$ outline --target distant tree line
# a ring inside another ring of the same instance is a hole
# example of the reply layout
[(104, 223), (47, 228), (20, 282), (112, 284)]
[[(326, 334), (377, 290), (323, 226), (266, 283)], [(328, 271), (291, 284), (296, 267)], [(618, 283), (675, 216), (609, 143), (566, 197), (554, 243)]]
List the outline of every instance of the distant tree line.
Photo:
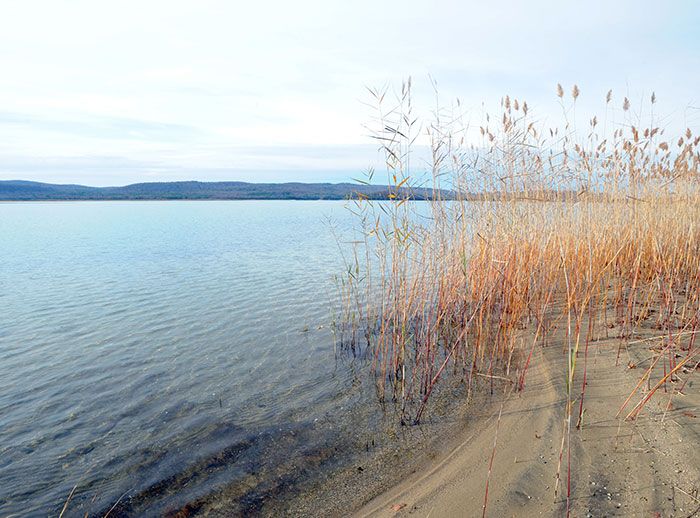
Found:
[(420, 200), (431, 199), (434, 193), (431, 189), (397, 189), (386, 186), (345, 183), (258, 183), (236, 182), (199, 182), (195, 181), (140, 183), (117, 187), (94, 187), (79, 185), (66, 185), (15, 180), (11, 181), (0, 181), (0, 201), (71, 200), (275, 200), (337, 200), (363, 198), (375, 200), (402, 199), (407, 198)]

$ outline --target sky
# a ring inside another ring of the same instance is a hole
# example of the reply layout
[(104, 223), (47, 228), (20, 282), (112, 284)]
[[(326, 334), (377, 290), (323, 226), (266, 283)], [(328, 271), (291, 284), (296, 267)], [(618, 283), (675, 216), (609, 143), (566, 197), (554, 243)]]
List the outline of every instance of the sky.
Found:
[(98, 0), (0, 0), (0, 178), (94, 185), (118, 185), (146, 181), (196, 180), (207, 181), (348, 181), (377, 162), (377, 152), (365, 126), (371, 118), (366, 87), (399, 88), (403, 78), (413, 77), (416, 110), (427, 115), (434, 104), (432, 76), (444, 101), (459, 98), (468, 118), (477, 121), (506, 94), (527, 100), (531, 110), (543, 119), (557, 116), (556, 84), (580, 86), (579, 113), (598, 111), (609, 88), (619, 105), (623, 95), (637, 101), (656, 93), (663, 124), (671, 128), (700, 127), (700, 3), (696, 1), (542, 1), (332, 1), (149, 0), (110, 2)]

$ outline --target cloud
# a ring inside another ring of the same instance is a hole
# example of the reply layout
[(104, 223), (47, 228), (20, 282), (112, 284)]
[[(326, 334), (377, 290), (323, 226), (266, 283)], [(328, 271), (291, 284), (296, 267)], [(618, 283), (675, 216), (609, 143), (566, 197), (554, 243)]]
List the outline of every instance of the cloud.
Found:
[(378, 164), (379, 156), (373, 146), (254, 146), (219, 149), (211, 148), (194, 148), (187, 150), (167, 150), (157, 154), (141, 154), (139, 158), (115, 155), (29, 157), (24, 155), (6, 153), (0, 165), (0, 179), (31, 179), (44, 182), (75, 183), (99, 186), (120, 185), (142, 181), (195, 180), (291, 181), (349, 181), (362, 175), (369, 165)]
[(45, 117), (29, 113), (8, 112), (0, 111), (0, 126), (11, 132), (14, 128), (21, 127), (38, 132), (46, 131), (92, 138), (165, 140), (169, 141), (190, 139), (197, 136), (201, 133), (195, 127), (178, 124), (157, 122), (126, 118), (84, 115), (79, 119), (64, 119)]
[[(0, 21), (0, 168), (7, 172), (10, 158), (85, 157), (104, 160), (104, 170), (111, 170), (108, 160), (159, 165), (158, 175), (181, 175), (181, 167), (211, 171), (278, 170), (279, 179), (297, 178), (307, 168), (328, 170), (330, 176), (360, 168), (366, 155), (347, 157), (343, 153), (368, 142), (363, 124), (372, 114), (360, 101), (367, 99), (364, 87), (398, 83), (410, 74), (414, 77), (416, 115), (430, 116), (435, 96), (427, 74), (437, 80), (443, 100), (459, 97), (473, 124), (505, 94), (525, 98), (541, 120), (557, 119), (561, 113), (553, 91), (557, 82), (581, 87), (579, 110), (582, 116), (602, 109), (605, 92), (612, 87), (617, 97), (646, 98), (654, 90), (659, 98), (657, 113), (665, 115), (664, 123), (672, 127), (698, 123), (699, 115), (686, 109), (687, 104), (699, 105), (697, 86), (700, 82), (700, 4), (687, 0), (665, 9), (650, 1), (572, 2), (537, 0), (530, 2), (423, 1), (339, 2), (304, 0), (293, 2), (174, 1), (156, 0), (146, 3), (128, 0), (114, 4), (77, 0), (67, 3), (31, 0), (7, 4)], [(57, 182), (67, 173), (50, 161), (35, 174), (50, 175), (53, 166)], [(125, 181), (139, 174), (152, 174), (149, 168), (124, 170)]]

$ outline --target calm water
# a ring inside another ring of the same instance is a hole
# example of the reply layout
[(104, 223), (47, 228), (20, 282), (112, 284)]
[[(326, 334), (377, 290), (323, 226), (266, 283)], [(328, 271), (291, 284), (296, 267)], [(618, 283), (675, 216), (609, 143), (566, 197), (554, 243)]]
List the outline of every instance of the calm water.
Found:
[[(336, 370), (329, 306), (335, 294), (332, 277), (343, 269), (328, 217), (343, 231), (351, 222), (342, 202), (263, 202), (104, 202), (0, 204), (0, 515), (57, 515), (74, 485), (76, 489), (66, 515), (103, 512), (119, 501), (121, 514), (159, 513), (204, 496), (256, 472), (274, 472), (275, 455), (288, 458), (290, 451), (280, 451), (281, 437), (323, 422), (351, 401), (345, 394), (352, 381), (348, 368)], [(295, 441), (285, 441), (284, 449), (294, 450)], [(304, 435), (305, 448), (315, 435)]]

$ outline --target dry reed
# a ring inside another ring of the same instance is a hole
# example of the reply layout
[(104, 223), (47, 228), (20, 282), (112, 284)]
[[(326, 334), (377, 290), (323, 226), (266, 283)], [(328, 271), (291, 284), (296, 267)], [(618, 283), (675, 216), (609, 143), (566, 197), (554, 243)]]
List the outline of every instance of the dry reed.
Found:
[[(543, 128), (524, 101), (503, 97), (499, 117), (486, 116), (479, 129), (479, 143), (469, 142), (458, 107), (437, 109), (421, 130), (412, 103), (410, 80), (393, 97), (380, 90), (369, 90), (376, 110), (370, 128), (385, 157), (388, 179), (395, 194), (406, 188), (433, 187), (435, 199), (427, 203), (412, 203), (399, 194), (388, 202), (356, 201), (353, 207), (365, 239), (350, 264), (344, 290), (347, 317), (355, 333), (361, 330), (369, 351), (380, 397), (397, 402), (404, 422), (419, 422), (436, 387), (449, 375), (463, 379), (470, 394), (477, 375), (484, 379), (511, 378), (521, 391), (537, 344), (544, 344), (556, 326), (565, 330), (566, 378), (566, 413), (560, 460), (573, 427), (580, 428), (583, 422), (589, 344), (615, 326), (619, 329), (620, 351), (633, 345), (641, 322), (653, 318), (660, 335), (654, 361), (645, 376), (649, 387), (644, 395), (631, 394), (620, 411), (637, 398), (626, 418), (635, 419), (652, 396), (672, 379), (680, 378), (699, 355), (694, 345), (700, 314), (700, 140), (689, 128), (679, 136), (669, 136), (653, 121), (636, 120), (627, 97), (622, 101), (621, 120), (609, 122), (614, 112), (612, 91), (606, 95), (604, 123), (592, 116), (584, 132), (569, 117), (581, 92), (575, 85), (568, 100), (561, 85), (555, 89), (564, 114), (562, 127)], [(430, 140), (430, 158), (426, 167), (412, 162), (418, 137)], [(567, 510), (570, 493), (571, 464), (567, 454)], [(652, 383), (654, 365), (663, 365), (663, 375)], [(429, 182), (417, 180), (420, 169), (428, 169)]]

